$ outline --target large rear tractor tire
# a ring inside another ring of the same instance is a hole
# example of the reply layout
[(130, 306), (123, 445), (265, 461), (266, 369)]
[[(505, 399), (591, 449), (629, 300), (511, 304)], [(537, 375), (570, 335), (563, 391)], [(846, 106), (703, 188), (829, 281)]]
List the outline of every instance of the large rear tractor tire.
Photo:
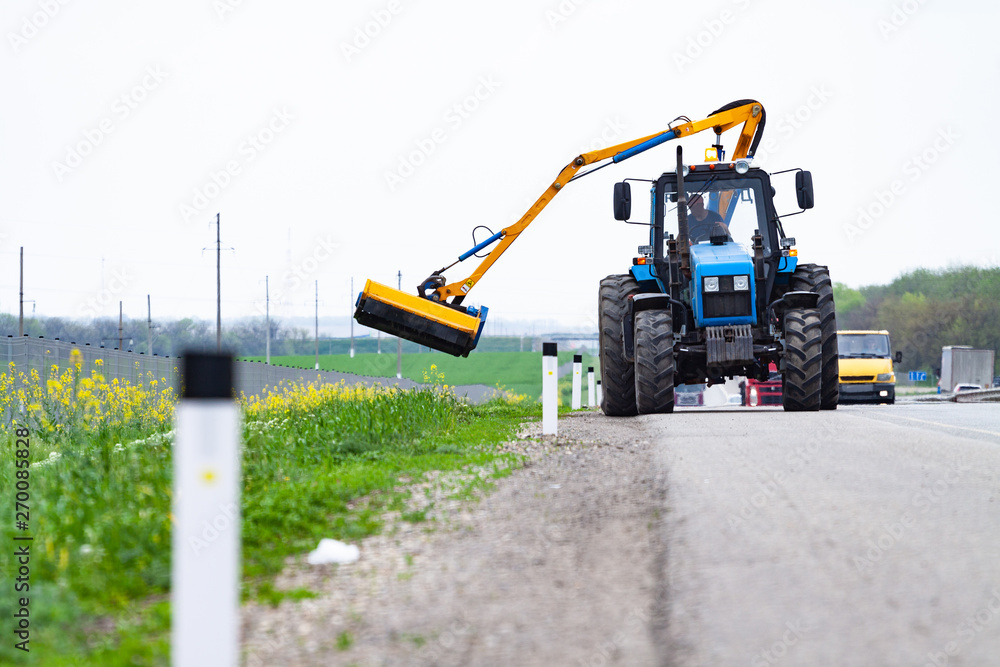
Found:
[(832, 280), (827, 267), (813, 264), (802, 264), (797, 266), (790, 279), (790, 289), (813, 292), (819, 295), (818, 307), (822, 325), (822, 344), (823, 352), (821, 402), (820, 410), (835, 410), (839, 401), (839, 353), (836, 333), (837, 329)]
[(601, 409), (607, 416), (632, 416), (637, 414), (635, 393), (634, 366), (624, 358), (624, 342), (622, 338), (622, 323), (624, 319), (627, 297), (638, 293), (639, 289), (638, 283), (629, 275), (611, 275), (600, 282), (598, 313), (600, 330), (599, 353), (601, 369), (602, 389)]
[(635, 385), (636, 403), (639, 414), (648, 414), (671, 413), (674, 407), (674, 378), (675, 368), (673, 346), (672, 317), (668, 311), (651, 310), (637, 313), (635, 317)]
[(821, 316), (818, 309), (789, 309), (785, 315), (785, 369), (783, 381), (783, 405), (785, 411), (818, 411), (821, 406), (822, 368), (823, 353)]

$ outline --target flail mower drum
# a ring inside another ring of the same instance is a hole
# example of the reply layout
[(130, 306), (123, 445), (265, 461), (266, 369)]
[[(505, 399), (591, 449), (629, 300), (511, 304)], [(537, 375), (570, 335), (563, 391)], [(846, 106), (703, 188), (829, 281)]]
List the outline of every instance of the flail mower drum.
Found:
[(468, 307), (464, 308), (411, 295), (373, 281), (368, 280), (363, 291), (358, 296), (354, 318), (361, 324), (410, 341), (456, 356), (466, 357), (475, 348), (483, 329), (488, 311), (486, 307), (479, 309)]

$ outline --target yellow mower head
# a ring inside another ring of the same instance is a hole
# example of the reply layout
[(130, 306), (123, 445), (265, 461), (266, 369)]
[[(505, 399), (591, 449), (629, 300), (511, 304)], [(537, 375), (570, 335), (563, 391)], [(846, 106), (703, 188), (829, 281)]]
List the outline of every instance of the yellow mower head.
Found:
[(373, 281), (368, 280), (356, 303), (355, 319), (361, 324), (452, 355), (466, 357), (476, 347), (486, 319), (488, 308), (484, 307), (478, 310), (471, 307), (463, 308), (411, 295)]

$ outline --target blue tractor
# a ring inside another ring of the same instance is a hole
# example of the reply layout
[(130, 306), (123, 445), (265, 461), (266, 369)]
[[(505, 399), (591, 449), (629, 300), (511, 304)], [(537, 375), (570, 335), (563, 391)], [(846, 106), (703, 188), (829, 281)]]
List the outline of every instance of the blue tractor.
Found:
[[(673, 412), (676, 384), (715, 383), (740, 375), (767, 381), (772, 361), (783, 375), (783, 404), (786, 411), (836, 409), (839, 394), (835, 311), (829, 271), (821, 265), (799, 264), (794, 239), (787, 237), (774, 205), (770, 175), (745, 157), (726, 162), (719, 144), (707, 151), (712, 160), (699, 164), (684, 165), (682, 149), (677, 147), (677, 168), (649, 182), (650, 204), (650, 244), (642, 247), (628, 274), (605, 277), (599, 289), (600, 353), (604, 394), (601, 408), (609, 416)], [(631, 223), (631, 178), (614, 185), (614, 218)], [(799, 213), (813, 207), (814, 196), (810, 171), (794, 170)]]

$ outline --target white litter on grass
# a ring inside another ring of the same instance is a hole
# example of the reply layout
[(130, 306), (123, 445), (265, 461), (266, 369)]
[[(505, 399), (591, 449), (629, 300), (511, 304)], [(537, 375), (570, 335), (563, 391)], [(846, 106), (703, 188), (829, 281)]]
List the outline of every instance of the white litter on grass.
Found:
[(30, 467), (34, 468), (41, 467), (55, 463), (62, 457), (61, 453), (55, 451), (51, 451), (47, 459), (43, 459), (43, 460), (32, 463)]
[(324, 538), (320, 541), (316, 550), (309, 553), (307, 558), (307, 562), (312, 565), (318, 565), (334, 563), (341, 564), (347, 564), (355, 562), (360, 559), (360, 549), (355, 545), (346, 544), (337, 540)]

